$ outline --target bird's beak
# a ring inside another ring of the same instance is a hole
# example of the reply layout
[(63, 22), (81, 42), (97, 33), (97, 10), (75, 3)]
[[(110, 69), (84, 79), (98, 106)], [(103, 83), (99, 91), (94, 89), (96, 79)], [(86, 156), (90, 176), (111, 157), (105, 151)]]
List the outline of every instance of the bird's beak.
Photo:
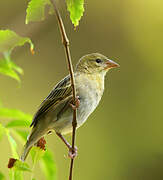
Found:
[(108, 62), (107, 60), (105, 69), (116, 68), (116, 67), (120, 67), (120, 65), (113, 61), (108, 59)]

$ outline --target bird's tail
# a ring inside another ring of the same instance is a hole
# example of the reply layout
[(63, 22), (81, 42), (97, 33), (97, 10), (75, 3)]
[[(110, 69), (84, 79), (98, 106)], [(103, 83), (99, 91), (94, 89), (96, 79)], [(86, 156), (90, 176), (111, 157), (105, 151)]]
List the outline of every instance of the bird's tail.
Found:
[(20, 161), (25, 161), (26, 158), (29, 152), (33, 145), (35, 145), (38, 140), (45, 134), (45, 129), (44, 127), (42, 128), (36, 126), (36, 127), (33, 128), (31, 134), (30, 134), (24, 147), (24, 149), (20, 159), (22, 160)]
[(28, 140), (24, 147), (23, 152), (20, 159), (22, 159), (20, 160), (24, 162), (29, 152), (33, 145), (34, 144), (31, 144), (29, 140)]
[(37, 128), (33, 128), (30, 134), (27, 139), (27, 141), (24, 147), (23, 152), (20, 159), (22, 159), (20, 160), (24, 162), (30, 150), (37, 140), (38, 138), (38, 133), (36, 132), (38, 132)]

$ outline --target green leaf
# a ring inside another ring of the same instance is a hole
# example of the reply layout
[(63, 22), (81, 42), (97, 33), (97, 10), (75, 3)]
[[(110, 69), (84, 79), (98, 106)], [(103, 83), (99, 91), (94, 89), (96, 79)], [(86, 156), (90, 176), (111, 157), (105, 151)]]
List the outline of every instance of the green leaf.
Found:
[(14, 176), (13, 180), (24, 180), (22, 172), (17, 170), (14, 170)]
[(79, 22), (82, 16), (83, 16), (84, 8), (84, 0), (66, 0), (67, 8), (70, 13), (70, 18), (75, 27), (79, 25)]
[(14, 134), (14, 138), (15, 136), (17, 140), (18, 139), (20, 141), (23, 146), (24, 144), (27, 140), (27, 138), (29, 134), (29, 132), (25, 130), (12, 129), (12, 133)]
[(20, 127), (29, 127), (30, 126), (30, 122), (26, 120), (22, 119), (23, 120), (13, 120), (8, 123), (5, 127), (7, 128)]
[(56, 176), (57, 173), (55, 172), (57, 171), (56, 168), (56, 163), (54, 161), (53, 157), (52, 152), (51, 152), (48, 150), (47, 149), (43, 157), (41, 158), (40, 163), (43, 173), (44, 172), (46, 179), (46, 180), (50, 180), (54, 179), (53, 180), (57, 179)]
[(0, 122), (0, 140), (1, 140), (3, 136), (6, 132), (5, 128)]
[(45, 153), (45, 151), (36, 146), (33, 146), (30, 152), (32, 159), (32, 160), (34, 164), (34, 165), (42, 158)]
[(14, 169), (18, 171), (26, 171), (31, 172), (31, 170), (28, 164), (19, 160), (17, 160), (14, 165)]
[(22, 74), (23, 76), (24, 73), (22, 68), (18, 66), (12, 61), (10, 61), (10, 65), (12, 68), (14, 70), (20, 74)]
[(6, 75), (15, 79), (19, 81), (20, 81), (19, 75), (16, 73), (23, 74), (23, 70), (12, 61), (11, 60), (10, 55), (13, 49), (17, 46), (22, 46), (27, 42), (29, 43), (31, 48), (31, 52), (34, 53), (34, 46), (32, 42), (29, 38), (25, 37), (18, 36), (16, 33), (10, 30), (0, 30), (0, 51), (2, 54), (3, 52), (4, 58), (0, 60), (0, 73), (4, 75)]
[(23, 141), (26, 141), (29, 134), (30, 133), (24, 130), (15, 130), (14, 132), (18, 135), (20, 136), (18, 137), (21, 137)]
[(5, 178), (5, 177), (1, 171), (0, 173), (0, 180), (4, 180)]
[(19, 71), (19, 73), (21, 72), (22, 74), (23, 70), (20, 70), (21, 68), (17, 66), (12, 62), (10, 61), (5, 60), (7, 59), (1, 59), (0, 62), (0, 73), (7, 76), (12, 77), (12, 78), (18, 80), (16, 81), (20, 81), (20, 79), (18, 75), (14, 70), (18, 71), (17, 72)]
[(14, 171), (15, 170), (11, 169), (9, 171), (9, 178), (10, 180), (14, 180)]
[(40, 21), (45, 19), (45, 9), (46, 5), (50, 5), (51, 6), (49, 10), (50, 15), (52, 12), (52, 8), (51, 8), (52, 6), (49, 0), (31, 0), (28, 4), (28, 6), (26, 12), (26, 24), (27, 24), (32, 21)]
[(13, 168), (9, 170), (9, 176), (10, 178), (8, 179), (13, 180), (24, 180), (23, 176), (22, 171), (18, 171)]
[(4, 53), (5, 52), (9, 52), (9, 53), (17, 46), (23, 46), (27, 41), (30, 45), (32, 51), (34, 48), (34, 46), (32, 42), (29, 38), (25, 37), (22, 37), (18, 35), (14, 32), (10, 30), (0, 30), (0, 52)]
[(27, 114), (19, 110), (15, 109), (1, 108), (0, 109), (0, 117), (7, 118), (18, 119), (25, 120), (29, 122), (31, 122), (32, 116), (29, 114)]
[(21, 180), (25, 179), (23, 177), (23, 173), (24, 171), (31, 172), (32, 172), (31, 169), (30, 169), (28, 164), (17, 159), (14, 160), (16, 160), (13, 165), (13, 167), (10, 167), (10, 171), (9, 173), (10, 179), (15, 180)]
[(17, 152), (17, 145), (15, 141), (11, 135), (10, 136), (9, 131), (7, 134), (8, 138), (11, 148), (12, 152), (12, 156), (17, 159), (19, 158)]

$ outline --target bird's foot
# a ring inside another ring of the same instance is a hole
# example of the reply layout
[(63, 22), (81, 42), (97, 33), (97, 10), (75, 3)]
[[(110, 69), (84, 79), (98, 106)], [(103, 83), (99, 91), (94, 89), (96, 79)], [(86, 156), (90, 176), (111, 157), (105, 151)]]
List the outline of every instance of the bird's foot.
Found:
[(74, 110), (78, 108), (80, 104), (79, 96), (77, 96), (75, 100), (75, 105), (71, 103), (70, 104), (70, 105), (72, 108)]
[(69, 151), (68, 156), (72, 159), (74, 159), (77, 155), (77, 147), (75, 146), (73, 150), (72, 146), (70, 149), (69, 147)]

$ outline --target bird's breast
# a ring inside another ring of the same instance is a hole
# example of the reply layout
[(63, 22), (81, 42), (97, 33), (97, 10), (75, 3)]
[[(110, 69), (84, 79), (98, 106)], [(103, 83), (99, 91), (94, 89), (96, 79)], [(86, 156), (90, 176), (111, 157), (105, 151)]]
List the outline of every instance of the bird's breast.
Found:
[(79, 126), (85, 122), (85, 121), (91, 113), (92, 113), (99, 103), (101, 99), (103, 93), (104, 87), (104, 80), (98, 77), (98, 81), (96, 78), (92, 78), (85, 76), (79, 76), (76, 80), (76, 87), (77, 93), (79, 97), (80, 101), (80, 105), (78, 109), (78, 122)]

